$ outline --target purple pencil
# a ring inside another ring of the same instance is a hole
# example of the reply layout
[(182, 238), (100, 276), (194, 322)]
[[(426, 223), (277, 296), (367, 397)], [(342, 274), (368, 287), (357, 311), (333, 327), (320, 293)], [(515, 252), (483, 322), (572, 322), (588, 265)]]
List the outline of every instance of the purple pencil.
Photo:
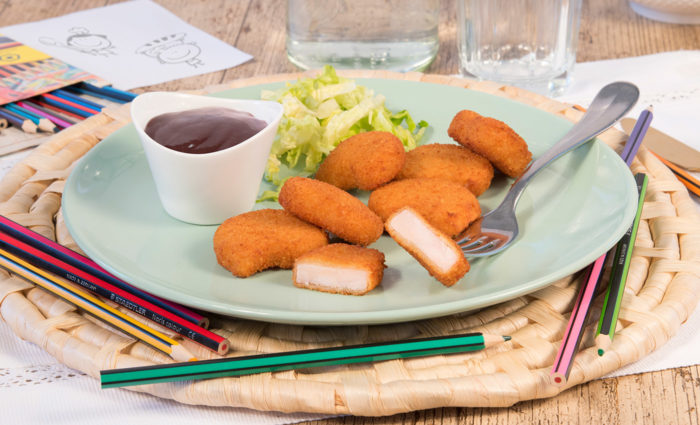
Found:
[(625, 161), (628, 166), (630, 166), (641, 142), (643, 140), (651, 121), (653, 117), (653, 107), (650, 106), (641, 113), (633, 130), (620, 156)]
[(55, 124), (63, 128), (70, 127), (72, 124), (57, 117), (53, 115), (48, 114), (33, 107), (23, 102), (17, 102), (19, 106), (20, 106), (36, 114), (46, 118)]
[(80, 120), (71, 117), (67, 115), (51, 109), (42, 106), (36, 103), (35, 101), (27, 99), (27, 100), (20, 101), (24, 104), (28, 105), (35, 109), (39, 110), (43, 112), (56, 117), (72, 125), (77, 124)]

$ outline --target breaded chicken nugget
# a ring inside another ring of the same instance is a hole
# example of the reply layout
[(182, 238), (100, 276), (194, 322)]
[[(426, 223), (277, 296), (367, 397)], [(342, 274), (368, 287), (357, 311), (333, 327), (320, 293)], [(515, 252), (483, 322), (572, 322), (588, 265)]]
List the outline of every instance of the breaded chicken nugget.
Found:
[(476, 196), (481, 195), (490, 186), (494, 173), (493, 166), (486, 158), (461, 145), (443, 144), (438, 143), (419, 146), (407, 153), (404, 166), (396, 179), (417, 178), (438, 178), (450, 180), (463, 185)]
[(481, 214), (480, 206), (475, 196), (470, 191), (460, 184), (451, 181), (440, 179), (405, 179), (392, 182), (372, 192), (370, 196), (368, 204), (371, 209), (384, 220), (402, 208), (408, 206), (414, 209), (432, 225), (448, 235), (453, 236), (459, 233)]
[(362, 246), (366, 246), (377, 240), (383, 232), (383, 221), (361, 201), (348, 193), (330, 184), (320, 181), (302, 177), (292, 177), (285, 182), (279, 193), (279, 202), (285, 210), (303, 220), (325, 229), (344, 240)]
[(375, 131), (369, 131), (352, 136), (344, 140), (324, 159), (315, 175), (316, 179), (326, 182), (345, 190), (358, 188), (364, 190), (372, 190), (392, 180), (400, 172), (405, 160), (405, 149), (399, 138), (389, 132)]
[(276, 267), (287, 269), (291, 269), (296, 258), (308, 251), (328, 244), (328, 236), (324, 231), (295, 217), (284, 210), (264, 209), (245, 213), (229, 218), (218, 227), (213, 238), (213, 244), (218, 263), (239, 277), (247, 277), (265, 269)]
[(469, 271), (470, 266), (457, 243), (445, 234), (432, 226), (414, 210), (406, 206), (390, 216), (385, 225), (387, 231), (395, 241), (414, 257), (428, 272), (445, 286), (452, 286)]
[(293, 281), (295, 286), (325, 292), (349, 295), (363, 295), (375, 288), (382, 281), (384, 268), (384, 254), (375, 249), (367, 248), (341, 243), (335, 243), (308, 252), (297, 259), (294, 264), (293, 273)]
[(474, 111), (463, 110), (455, 115), (448, 129), (448, 135), (460, 144), (469, 148), (491, 161), (495, 167), (507, 175), (516, 178), (522, 174), (533, 157), (526, 143), (513, 129), (503, 122), (492, 118), (482, 116)]

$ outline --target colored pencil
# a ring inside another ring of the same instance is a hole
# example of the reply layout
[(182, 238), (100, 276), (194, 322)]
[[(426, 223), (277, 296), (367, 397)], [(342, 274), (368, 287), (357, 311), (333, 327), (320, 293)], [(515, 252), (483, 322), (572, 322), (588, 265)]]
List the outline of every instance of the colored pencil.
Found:
[(32, 112), (36, 114), (44, 117), (52, 122), (56, 125), (62, 128), (66, 128), (71, 126), (71, 123), (61, 118), (54, 114), (51, 114), (47, 112), (43, 111), (24, 102), (21, 101), (17, 104), (25, 109)]
[[(588, 267), (586, 280), (580, 291), (565, 332), (563, 340), (556, 357), (550, 376), (556, 385), (564, 385), (567, 381), (575, 356), (578, 351), (581, 339), (595, 292), (600, 282), (602, 269), (611, 251), (608, 251), (598, 258), (592, 265)], [(650, 107), (643, 111), (633, 134), (629, 137), (621, 154), (623, 160), (629, 166), (632, 162), (643, 140), (644, 135), (650, 123), (652, 115)]]
[(53, 95), (49, 93), (45, 93), (40, 96), (48, 103), (53, 105), (70, 111), (78, 115), (87, 117), (98, 114), (100, 111), (89, 108), (59, 97)]
[(600, 357), (609, 348), (613, 340), (631, 259), (647, 187), (648, 179), (645, 174), (640, 173), (635, 176), (639, 194), (637, 210), (633, 224), (617, 245), (610, 279), (604, 302), (598, 327), (596, 333), (595, 342)]
[(414, 339), (390, 342), (306, 350), (199, 361), (190, 363), (168, 364), (101, 371), (101, 388), (120, 387), (153, 383), (247, 375), (259, 373), (356, 363), (367, 362), (432, 355), (476, 351), (511, 339), (510, 337), (472, 333), (449, 336)]
[[(611, 345), (617, 323), (617, 319), (624, 292), (626, 278), (640, 216), (646, 190), (646, 183), (641, 183), (636, 175), (638, 191), (643, 184), (644, 192), (638, 200), (637, 213), (632, 225), (623, 236), (616, 246), (611, 275), (605, 297), (604, 303), (596, 332), (595, 342), (598, 349), (598, 354), (602, 356)], [(653, 118), (653, 109), (650, 105), (639, 116), (621, 154), (623, 160), (630, 166), (644, 138)]]
[(43, 112), (49, 115), (52, 115), (72, 125), (77, 123), (84, 119), (83, 117), (79, 117), (65, 113), (64, 111), (61, 111), (57, 108), (51, 107), (46, 104), (42, 104), (41, 101), (34, 98), (21, 101), (19, 103), (30, 106)]
[(689, 173), (680, 167), (663, 158), (652, 151), (650, 152), (653, 154), (669, 168), (680, 182), (692, 193), (697, 196), (700, 196), (700, 181), (699, 181)]
[(37, 268), (4, 250), (0, 248), (0, 266), (30, 282), (35, 284), (103, 321), (169, 355), (177, 361), (192, 361), (196, 360), (191, 353), (176, 341), (156, 330), (150, 328), (106, 304), (83, 290), (74, 287), (65, 281)]
[(0, 231), (0, 248), (18, 257), (40, 269), (71, 281), (100, 296), (123, 306), (217, 353), (222, 355), (228, 352), (228, 343), (226, 339), (181, 318), (153, 304), (70, 265), (42, 251), (20, 241), (5, 233)]
[(76, 114), (61, 107), (56, 106), (52, 104), (47, 103), (44, 99), (40, 98), (31, 98), (34, 102), (43, 107), (69, 117), (74, 120), (77, 120), (77, 122), (84, 120), (89, 117)]
[(103, 92), (93, 92), (80, 87), (74, 86), (68, 86), (63, 89), (75, 94), (80, 94), (87, 95), (102, 99), (107, 100), (111, 102), (123, 104), (124, 103), (128, 103), (128, 101), (118, 98), (112, 97), (107, 94)]
[(135, 94), (120, 90), (114, 88), (109, 86), (98, 87), (91, 84), (83, 81), (78, 85), (82, 88), (86, 90), (91, 92), (103, 94), (108, 96), (128, 102), (132, 101), (136, 96)]
[(4, 108), (0, 108), (0, 117), (8, 121), (12, 125), (25, 132), (30, 133), (37, 133), (37, 126), (30, 120), (23, 117), (19, 116)]
[(608, 254), (604, 254), (595, 261), (587, 270), (586, 278), (583, 285), (579, 291), (577, 298), (564, 334), (564, 337), (554, 362), (553, 368), (550, 373), (552, 380), (555, 385), (565, 385), (568, 379), (572, 366), (574, 362), (574, 358), (578, 350), (587, 320), (591, 305), (600, 282), (603, 267)]
[(630, 166), (638, 149), (641, 144), (653, 118), (653, 107), (649, 105), (640, 115), (627, 141), (621, 154), (622, 159)]
[(1, 215), (0, 216), (0, 231), (20, 241), (68, 264), (86, 273), (96, 277), (116, 287), (148, 301), (192, 323), (202, 327), (208, 327), (208, 319), (199, 314), (184, 307), (152, 295), (133, 286), (112, 275), (92, 260), (73, 251)]
[(59, 89), (51, 92), (53, 94), (57, 96), (65, 99), (82, 105), (95, 110), (101, 110), (105, 106), (80, 97), (69, 92), (64, 90)]
[(39, 115), (14, 103), (10, 103), (3, 106), (8, 109), (31, 120), (37, 125), (38, 129), (48, 132), (54, 132), (56, 128), (56, 125), (45, 117)]

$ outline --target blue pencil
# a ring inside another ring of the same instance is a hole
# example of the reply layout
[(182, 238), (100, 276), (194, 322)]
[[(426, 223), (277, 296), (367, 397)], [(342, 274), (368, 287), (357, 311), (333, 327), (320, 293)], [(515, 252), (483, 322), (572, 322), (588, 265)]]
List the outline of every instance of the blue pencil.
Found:
[(73, 86), (69, 86), (64, 89), (72, 93), (87, 95), (100, 98), (116, 103), (127, 103), (127, 101), (122, 99), (116, 98), (102, 92), (100, 93), (87, 90), (79, 87)]
[(59, 89), (51, 92), (56, 96), (82, 105), (92, 109), (101, 110), (105, 106), (88, 100), (76, 95), (70, 93), (64, 90)]
[(10, 103), (3, 106), (7, 109), (7, 110), (32, 121), (40, 130), (50, 132), (54, 132), (56, 128), (55, 124), (46, 118), (38, 115), (14, 103)]
[(0, 117), (5, 119), (12, 125), (17, 127), (26, 132), (31, 133), (36, 133), (37, 127), (31, 120), (22, 117), (15, 113), (13, 113), (5, 108), (0, 108)]
[(81, 82), (80, 87), (88, 91), (96, 93), (100, 93), (109, 96), (113, 98), (120, 99), (126, 102), (132, 101), (137, 95), (130, 93), (105, 86), (106, 87), (98, 87), (86, 82)]
[(14, 108), (12, 104), (6, 104), (2, 106), (6, 110), (22, 118), (31, 120), (34, 124), (39, 124), (39, 120), (38, 117), (37, 117), (32, 114), (26, 113), (25, 111), (17, 110)]
[(115, 95), (115, 97), (122, 97), (125, 99), (129, 99), (129, 101), (133, 100), (137, 95), (129, 92), (120, 90), (110, 86), (103, 86), (105, 87), (101, 87), (101, 89), (107, 91), (105, 92), (111, 93)]

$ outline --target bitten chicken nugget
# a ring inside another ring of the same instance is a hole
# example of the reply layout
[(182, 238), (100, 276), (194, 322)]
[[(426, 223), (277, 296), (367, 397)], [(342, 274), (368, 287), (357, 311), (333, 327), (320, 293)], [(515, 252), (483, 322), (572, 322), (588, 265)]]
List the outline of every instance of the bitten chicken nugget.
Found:
[(469, 148), (491, 161), (495, 167), (507, 175), (516, 178), (522, 174), (533, 157), (525, 141), (510, 127), (503, 122), (489, 117), (485, 117), (473, 111), (463, 110), (455, 115), (448, 129), (448, 135), (460, 144)]
[(405, 179), (392, 182), (373, 191), (370, 196), (368, 204), (371, 209), (384, 220), (402, 208), (408, 206), (414, 209), (432, 225), (448, 235), (453, 236), (459, 233), (481, 214), (480, 206), (474, 194), (460, 184), (442, 179)]
[(416, 259), (428, 272), (445, 286), (452, 286), (469, 271), (470, 266), (457, 243), (445, 234), (429, 224), (419, 213), (409, 207), (405, 207), (391, 215), (385, 224), (386, 229), (393, 239)]
[(296, 258), (308, 251), (328, 244), (328, 236), (324, 231), (295, 217), (284, 210), (264, 209), (245, 213), (229, 218), (218, 227), (213, 238), (213, 245), (218, 263), (239, 277), (247, 277), (265, 269), (276, 267), (287, 269), (291, 269)]
[(286, 211), (305, 221), (327, 230), (345, 241), (362, 246), (366, 246), (377, 240), (383, 232), (383, 221), (361, 201), (343, 190), (330, 184), (320, 181), (302, 177), (292, 177), (285, 182), (279, 193), (279, 202)]
[(407, 152), (404, 166), (396, 179), (417, 178), (439, 178), (453, 181), (465, 186), (477, 197), (489, 188), (494, 174), (493, 166), (486, 158), (461, 145), (435, 143), (423, 145)]
[(308, 252), (297, 259), (294, 264), (293, 273), (293, 281), (295, 286), (325, 292), (349, 295), (363, 295), (375, 288), (382, 281), (384, 268), (384, 254), (375, 249), (367, 248), (341, 243), (335, 243)]
[(345, 190), (358, 188), (364, 190), (372, 190), (392, 180), (400, 172), (405, 160), (405, 149), (399, 138), (389, 132), (375, 131), (369, 131), (352, 136), (344, 140), (324, 159), (315, 175), (316, 179), (326, 182)]

